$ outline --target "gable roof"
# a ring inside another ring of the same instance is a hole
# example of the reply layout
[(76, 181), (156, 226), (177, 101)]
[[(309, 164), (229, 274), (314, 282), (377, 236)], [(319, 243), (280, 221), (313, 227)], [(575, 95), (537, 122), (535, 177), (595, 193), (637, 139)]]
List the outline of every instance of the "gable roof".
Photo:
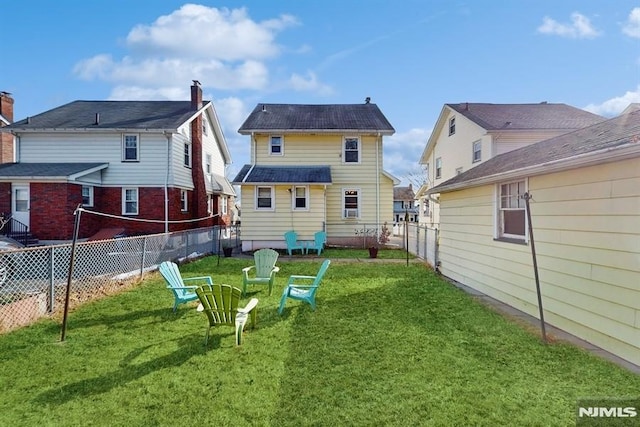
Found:
[(448, 103), (444, 105), (421, 157), (420, 162), (424, 163), (435, 145), (441, 130), (445, 127), (450, 111), (456, 112), (473, 122), (490, 133), (496, 131), (504, 132), (515, 131), (531, 131), (535, 130), (546, 131), (564, 131), (568, 132), (598, 123), (607, 119), (606, 118), (578, 108), (562, 103), (554, 104), (545, 102), (534, 104), (508, 104), (474, 103), (465, 102), (457, 104)]
[(572, 130), (585, 127), (606, 119), (593, 113), (561, 103), (555, 104), (543, 102), (535, 104), (505, 104), (475, 103), (445, 104), (450, 108), (487, 130)]
[[(3, 130), (23, 131), (62, 130), (78, 129), (89, 130), (153, 130), (157, 131), (170, 130), (175, 130), (196, 115), (198, 111), (192, 109), (190, 101), (74, 101), (42, 113), (16, 122), (3, 128)], [(208, 107), (212, 104), (208, 101), (203, 103), (203, 109)]]
[(338, 104), (316, 105), (290, 104), (258, 104), (238, 130), (240, 134), (250, 134), (254, 132), (280, 132), (284, 133), (329, 132), (380, 133), (384, 135), (391, 135), (396, 132), (376, 104), (367, 103), (363, 104)]
[(591, 126), (552, 138), (496, 156), (462, 173), (427, 191), (428, 194), (438, 193), (491, 183), (518, 177), (539, 175), (561, 170), (636, 156), (640, 156), (640, 109)]
[(410, 186), (402, 187), (394, 187), (393, 190), (393, 200), (411, 201), (415, 199), (415, 194), (411, 185)]
[(268, 183), (272, 184), (279, 183), (296, 183), (319, 184), (332, 184), (330, 166), (262, 166), (245, 164), (233, 180), (233, 184), (237, 184), (250, 183), (254, 184), (259, 183)]
[(0, 165), (0, 180), (5, 179), (34, 179), (61, 180), (71, 180), (108, 167), (109, 163), (6, 163)]

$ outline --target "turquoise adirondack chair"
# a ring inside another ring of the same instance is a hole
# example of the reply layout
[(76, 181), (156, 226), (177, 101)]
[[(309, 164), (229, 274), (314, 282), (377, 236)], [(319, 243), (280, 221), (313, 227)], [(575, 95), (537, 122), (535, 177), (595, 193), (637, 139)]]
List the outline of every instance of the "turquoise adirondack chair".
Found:
[(326, 232), (322, 231), (314, 233), (314, 242), (310, 242), (306, 247), (306, 253), (308, 254), (310, 250), (317, 250), (317, 255), (320, 255), (324, 247), (326, 240)]
[(240, 289), (226, 284), (220, 285), (204, 285), (197, 288), (196, 292), (201, 304), (197, 308), (198, 311), (203, 311), (207, 316), (209, 324), (207, 328), (205, 340), (205, 346), (207, 345), (211, 328), (222, 325), (235, 326), (235, 333), (236, 345), (241, 345), (242, 341), (242, 334), (246, 323), (250, 318), (252, 327), (255, 327), (257, 319), (257, 309), (258, 299), (253, 297), (244, 308), (238, 308), (239, 303), (242, 293)]
[[(288, 298), (305, 302), (309, 304), (314, 311), (316, 307), (315, 296), (322, 279), (330, 264), (331, 260), (325, 260), (322, 264), (316, 276), (310, 276), (294, 275), (290, 276), (287, 286), (283, 292), (278, 310), (279, 315), (283, 312), (285, 303)], [(299, 282), (308, 283), (312, 281), (311, 285), (305, 285)]]
[[(278, 252), (272, 249), (264, 248), (254, 252), (254, 266), (247, 267), (242, 269), (243, 279), (243, 287), (242, 289), (243, 295), (246, 295), (247, 289), (247, 285), (254, 284), (268, 285), (269, 296), (271, 295), (276, 273), (279, 271), (279, 267), (275, 266), (279, 256)], [(254, 275), (250, 276), (250, 272), (255, 269)]]
[(301, 250), (301, 254), (304, 254), (306, 246), (303, 242), (298, 241), (298, 236), (296, 232), (291, 229), (284, 234), (285, 239), (289, 256), (292, 256), (293, 251), (297, 249)]
[(160, 264), (159, 271), (167, 283), (167, 288), (173, 292), (174, 296), (174, 302), (173, 311), (176, 312), (178, 305), (199, 299), (196, 293), (197, 284), (186, 286), (185, 282), (193, 283), (194, 282), (204, 282), (210, 285), (213, 284), (211, 277), (206, 276), (204, 277), (182, 278), (181, 274), (176, 264), (172, 262), (167, 261)]

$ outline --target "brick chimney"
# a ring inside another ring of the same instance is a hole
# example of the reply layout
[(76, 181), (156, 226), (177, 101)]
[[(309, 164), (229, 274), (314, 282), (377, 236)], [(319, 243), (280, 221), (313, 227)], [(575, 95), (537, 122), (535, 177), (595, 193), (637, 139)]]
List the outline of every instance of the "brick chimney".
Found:
[[(204, 172), (203, 167), (203, 146), (202, 115), (198, 115), (191, 123), (192, 151), (192, 177), (194, 188), (192, 206), (193, 207), (192, 214), (194, 218), (202, 218), (208, 215), (207, 197)], [(202, 90), (199, 81), (193, 79), (193, 84), (191, 87), (191, 109), (195, 111), (202, 108)], [(199, 226), (212, 225), (203, 221)]]
[[(14, 161), (13, 150), (13, 135), (9, 133), (0, 133), (0, 163), (10, 163)], [(11, 124), (14, 120), (14, 101), (8, 92), (0, 92), (0, 115)], [(5, 121), (0, 119), (0, 128), (6, 125)]]

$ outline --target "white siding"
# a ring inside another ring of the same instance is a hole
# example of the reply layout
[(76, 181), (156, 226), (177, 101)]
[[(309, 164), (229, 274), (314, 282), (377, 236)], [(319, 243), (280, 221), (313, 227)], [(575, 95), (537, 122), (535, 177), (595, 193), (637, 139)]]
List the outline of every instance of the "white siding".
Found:
[[(640, 158), (529, 178), (529, 190), (533, 198), (531, 205), (532, 220), (546, 321), (634, 363), (640, 364), (640, 243)], [(440, 260), (442, 273), (447, 276), (537, 317), (538, 311), (530, 246), (493, 241), (494, 209), (494, 186), (488, 186), (441, 194)]]

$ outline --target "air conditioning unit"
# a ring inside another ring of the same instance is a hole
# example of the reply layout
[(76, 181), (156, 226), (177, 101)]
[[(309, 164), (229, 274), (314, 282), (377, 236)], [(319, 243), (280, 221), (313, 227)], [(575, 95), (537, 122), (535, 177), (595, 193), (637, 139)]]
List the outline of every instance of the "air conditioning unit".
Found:
[(345, 218), (357, 218), (358, 216), (358, 210), (356, 209), (345, 209), (345, 210), (344, 214)]

